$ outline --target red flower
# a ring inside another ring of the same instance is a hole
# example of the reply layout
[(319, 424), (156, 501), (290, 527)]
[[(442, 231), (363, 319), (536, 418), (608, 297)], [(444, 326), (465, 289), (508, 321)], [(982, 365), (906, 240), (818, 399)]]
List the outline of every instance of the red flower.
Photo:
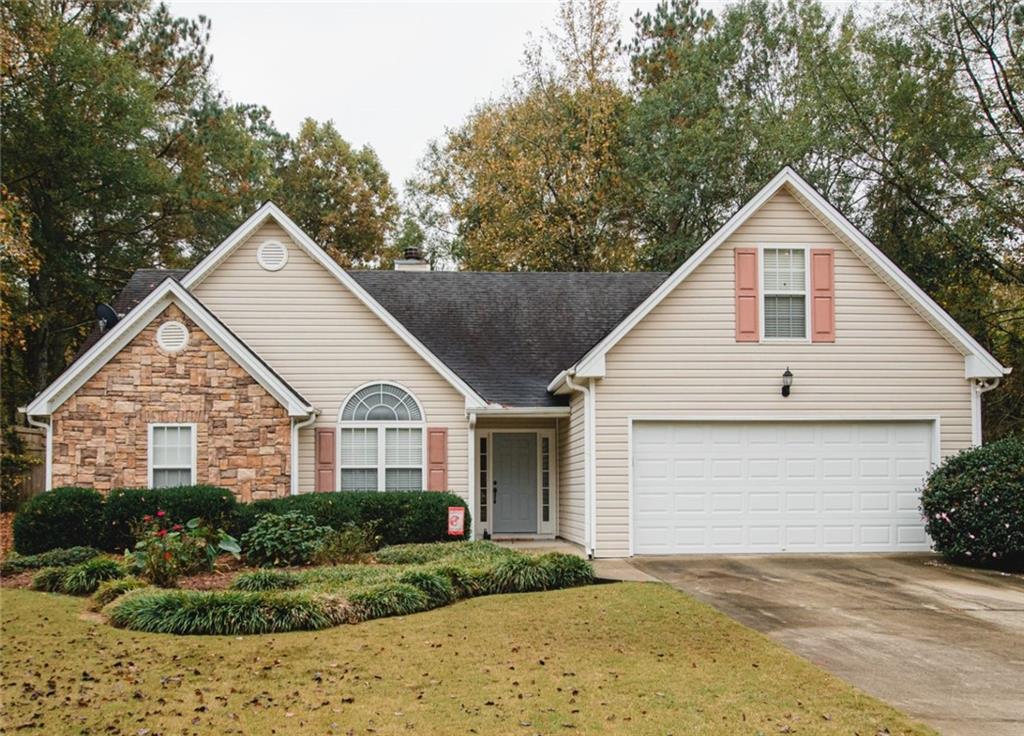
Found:
[(184, 527), (180, 524), (175, 524), (171, 527), (173, 531), (181, 531)]
[(156, 515), (159, 519), (160, 518), (164, 517), (166, 515), (164, 511), (160, 510), (156, 513)]
[(172, 560), (172, 556), (171, 552), (168, 551), (164, 553), (164, 559), (168, 561)]
[(166, 536), (168, 532), (167, 531), (166, 529), (160, 529), (157, 533), (158, 536), (162, 537)]
[(150, 515), (146, 515), (142, 518), (144, 522), (151, 522), (154, 518)]

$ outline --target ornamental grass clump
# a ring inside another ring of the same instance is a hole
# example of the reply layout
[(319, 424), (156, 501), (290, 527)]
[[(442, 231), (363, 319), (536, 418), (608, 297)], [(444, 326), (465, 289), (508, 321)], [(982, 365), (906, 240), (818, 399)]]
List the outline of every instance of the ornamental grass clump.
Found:
[(146, 581), (133, 576), (128, 576), (123, 578), (107, 580), (101, 583), (91, 597), (90, 610), (99, 611), (112, 602), (126, 593), (138, 589), (148, 587)]
[(32, 555), (21, 555), (14, 553), (0, 565), (0, 574), (9, 575), (29, 570), (47, 567), (66, 567), (78, 564), (94, 558), (102, 554), (97, 548), (84, 546), (78, 546), (67, 548), (59, 548)]
[(109, 558), (99, 557), (65, 569), (60, 592), (72, 595), (89, 595), (95, 592), (101, 583), (105, 581), (125, 577), (125, 568), (117, 561)]
[(140, 631), (186, 635), (241, 635), (276, 633), (301, 630), (318, 630), (346, 623), (351, 617), (350, 608), (342, 598), (300, 591), (249, 592), (244, 591), (140, 590), (123, 597), (103, 610), (114, 626)]
[(527, 592), (545, 590), (553, 587), (551, 572), (549, 566), (544, 564), (543, 558), (525, 555), (517, 555), (500, 561), (494, 566), (491, 578), (491, 592), (502, 593)]
[(300, 586), (301, 578), (293, 573), (268, 570), (260, 570), (252, 572), (239, 574), (232, 582), (231, 589), (245, 591), (262, 591), (295, 589)]
[(456, 592), (451, 580), (446, 576), (435, 570), (418, 569), (420, 570), (412, 570), (401, 575), (397, 578), (397, 582), (410, 585), (420, 590), (427, 596), (431, 608), (447, 605), (456, 599)]
[(347, 597), (357, 620), (367, 620), (393, 616), (407, 615), (432, 608), (427, 594), (412, 585), (396, 582), (387, 582), (356, 590)]
[(34, 575), (31, 585), (32, 590), (46, 592), (60, 592), (62, 588), (65, 568), (52, 567), (42, 569)]
[(565, 588), (593, 584), (594, 574), (592, 565), (586, 560), (574, 555), (553, 552), (541, 555), (539, 559), (541, 566), (546, 569), (549, 577), (549, 587), (554, 588)]

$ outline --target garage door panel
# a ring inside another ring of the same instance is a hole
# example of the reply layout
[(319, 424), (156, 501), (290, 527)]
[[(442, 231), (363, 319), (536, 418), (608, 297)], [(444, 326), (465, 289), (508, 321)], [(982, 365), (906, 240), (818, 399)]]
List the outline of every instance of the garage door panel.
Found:
[(920, 515), (917, 489), (931, 462), (931, 424), (926, 422), (644, 422), (634, 425), (633, 546), (637, 554), (760, 552), (794, 551), (813, 552), (919, 550), (929, 548)]

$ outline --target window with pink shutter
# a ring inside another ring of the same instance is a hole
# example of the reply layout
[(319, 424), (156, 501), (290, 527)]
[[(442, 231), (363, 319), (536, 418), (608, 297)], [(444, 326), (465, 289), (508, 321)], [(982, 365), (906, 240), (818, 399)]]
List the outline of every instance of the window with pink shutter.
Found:
[(427, 429), (428, 437), (428, 491), (449, 491), (448, 482), (448, 429), (444, 427), (436, 427)]
[(335, 488), (335, 446), (336, 432), (334, 428), (316, 428), (315, 433), (315, 492), (334, 492)]
[(741, 342), (757, 342), (759, 338), (759, 324), (758, 267), (758, 253), (756, 249), (734, 248), (735, 278), (736, 341)]
[(812, 342), (835, 342), (835, 289), (834, 266), (834, 249), (812, 249), (810, 253), (811, 267), (811, 299)]

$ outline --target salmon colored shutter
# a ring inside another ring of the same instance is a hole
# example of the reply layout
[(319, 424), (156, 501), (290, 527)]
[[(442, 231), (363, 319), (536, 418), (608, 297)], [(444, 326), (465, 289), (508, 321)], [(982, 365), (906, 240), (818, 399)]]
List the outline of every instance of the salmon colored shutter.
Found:
[(431, 491), (448, 491), (448, 428), (427, 428), (428, 481), (427, 489)]
[(811, 267), (811, 310), (812, 342), (835, 342), (835, 292), (834, 269), (834, 251), (830, 249), (812, 249), (810, 253)]
[(335, 446), (336, 432), (335, 428), (316, 428), (315, 433), (315, 491), (320, 492), (335, 492), (335, 461), (336, 455)]
[(757, 249), (737, 248), (734, 251), (735, 266), (736, 342), (759, 342), (758, 253)]

